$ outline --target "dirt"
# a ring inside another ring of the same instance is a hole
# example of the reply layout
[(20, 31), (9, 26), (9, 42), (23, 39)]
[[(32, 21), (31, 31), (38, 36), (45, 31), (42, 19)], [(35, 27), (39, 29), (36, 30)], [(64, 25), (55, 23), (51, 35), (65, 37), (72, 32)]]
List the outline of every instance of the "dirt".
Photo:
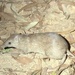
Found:
[[(52, 32), (56, 32), (60, 34), (66, 38), (69, 42), (71, 46), (70, 52), (71, 51), (74, 55), (75, 53), (75, 0), (0, 0), (0, 45), (2, 45), (4, 41), (5, 40), (10, 36), (13, 34), (20, 34), (18, 33), (24, 34), (39, 33)], [(42, 55), (32, 53), (30, 54), (26, 54), (26, 55), (21, 53), (20, 55), (17, 55), (17, 52), (20, 51), (15, 49), (11, 49), (8, 51), (4, 51), (4, 54), (1, 54), (0, 52), (0, 75), (56, 75), (55, 69), (56, 70), (58, 65), (61, 60), (47, 59), (42, 59)], [(66, 67), (61, 74), (62, 75), (74, 75), (75, 71), (75, 58), (68, 56), (65, 63), (62, 65), (61, 70), (64, 67)], [(48, 72), (47, 73), (47, 69), (48, 67), (50, 71)], [(0, 49), (1, 51), (3, 50), (1, 49)]]

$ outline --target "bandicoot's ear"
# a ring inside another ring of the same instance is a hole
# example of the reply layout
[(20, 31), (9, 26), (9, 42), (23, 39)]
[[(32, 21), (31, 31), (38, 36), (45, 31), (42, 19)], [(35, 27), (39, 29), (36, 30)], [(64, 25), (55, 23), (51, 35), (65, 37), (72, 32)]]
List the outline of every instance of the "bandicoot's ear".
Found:
[(12, 38), (13, 40), (13, 38), (17, 40), (19, 38), (19, 34), (12, 34), (12, 36), (11, 34), (9, 38)]
[(19, 42), (20, 38), (20, 36), (18, 34), (14, 36), (13, 40), (15, 40), (15, 42)]

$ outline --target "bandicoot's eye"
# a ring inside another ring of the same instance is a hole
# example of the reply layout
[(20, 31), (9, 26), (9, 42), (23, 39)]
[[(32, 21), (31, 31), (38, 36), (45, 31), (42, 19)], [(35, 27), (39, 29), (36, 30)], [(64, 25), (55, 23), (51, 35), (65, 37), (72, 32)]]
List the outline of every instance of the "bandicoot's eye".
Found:
[(11, 42), (8, 42), (8, 44), (11, 44)]

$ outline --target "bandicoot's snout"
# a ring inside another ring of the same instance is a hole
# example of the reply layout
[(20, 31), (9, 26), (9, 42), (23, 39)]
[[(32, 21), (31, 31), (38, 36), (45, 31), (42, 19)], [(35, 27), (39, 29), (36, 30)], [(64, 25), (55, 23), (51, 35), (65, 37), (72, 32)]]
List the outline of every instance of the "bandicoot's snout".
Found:
[(6, 47), (3, 49), (7, 49), (12, 48), (17, 49), (14, 47)]
[(14, 47), (10, 47), (2, 45), (0, 48), (1, 50), (6, 49), (12, 48), (17, 49)]

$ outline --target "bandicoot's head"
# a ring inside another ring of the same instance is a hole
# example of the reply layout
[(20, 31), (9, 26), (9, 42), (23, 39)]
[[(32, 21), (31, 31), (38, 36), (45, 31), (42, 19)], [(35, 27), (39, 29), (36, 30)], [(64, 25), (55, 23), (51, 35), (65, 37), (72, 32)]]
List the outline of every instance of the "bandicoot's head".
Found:
[(18, 47), (19, 37), (18, 33), (17, 35), (13, 35), (8, 38), (1, 47), (3, 49), (11, 48), (15, 48)]

